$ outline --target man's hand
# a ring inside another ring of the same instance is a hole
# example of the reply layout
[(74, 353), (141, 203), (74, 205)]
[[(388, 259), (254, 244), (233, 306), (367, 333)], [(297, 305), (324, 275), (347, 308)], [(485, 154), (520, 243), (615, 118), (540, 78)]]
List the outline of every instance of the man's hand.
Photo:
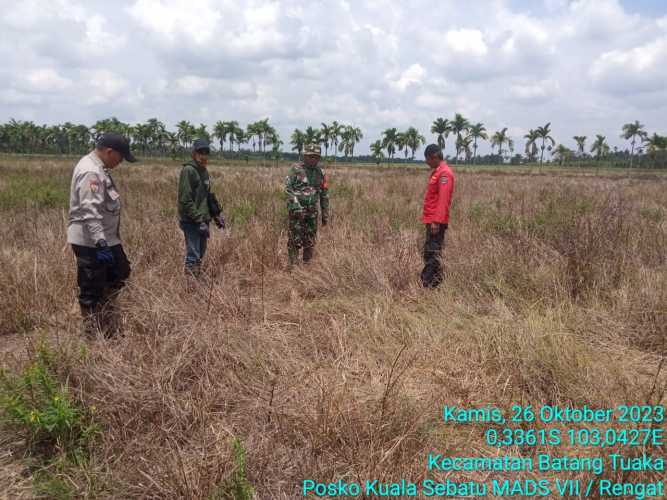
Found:
[(205, 238), (209, 238), (210, 234), (209, 231), (208, 224), (204, 222), (201, 222), (198, 227), (199, 235)]
[(114, 258), (113, 254), (107, 244), (106, 240), (102, 239), (95, 244), (97, 249), (95, 255), (97, 263), (110, 265), (114, 263)]
[(440, 228), (440, 224), (436, 223), (431, 223), (430, 226), (430, 232), (432, 236), (434, 236), (438, 234)]
[(223, 215), (221, 213), (219, 216), (214, 218), (214, 222), (219, 229), (224, 230), (226, 227), (226, 223)]

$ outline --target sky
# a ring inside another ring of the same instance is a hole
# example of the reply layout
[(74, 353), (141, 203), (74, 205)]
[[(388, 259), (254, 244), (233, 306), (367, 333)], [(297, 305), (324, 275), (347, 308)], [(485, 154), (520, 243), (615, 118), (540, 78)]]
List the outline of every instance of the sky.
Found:
[[(68, 121), (87, 124), (113, 116), (131, 124), (157, 116), (172, 131), (179, 120), (210, 125), (219, 120), (237, 120), (242, 125), (267, 117), (287, 144), (292, 130), (336, 121), (361, 127), (365, 138), (354, 152), (364, 154), (385, 128), (414, 126), (432, 143), (435, 139), (429, 130), (434, 119), (461, 113), (472, 122), (482, 122), (490, 133), (507, 126), (519, 152), (523, 150), (523, 134), (550, 121), (555, 141), (574, 149), (573, 135), (606, 135), (611, 146), (628, 147), (620, 137), (622, 125), (639, 119), (649, 133), (667, 134), (667, 1), (661, 0), (431, 0), (304, 1), (224, 0), (20, 0), (0, 0), (0, 123), (12, 118), (50, 124)], [(454, 141), (448, 140), (447, 153), (451, 155)]]

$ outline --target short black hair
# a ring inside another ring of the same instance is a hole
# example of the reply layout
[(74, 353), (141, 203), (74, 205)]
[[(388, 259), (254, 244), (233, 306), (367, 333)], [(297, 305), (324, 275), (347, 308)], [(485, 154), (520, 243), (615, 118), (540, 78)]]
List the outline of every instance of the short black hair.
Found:
[(443, 154), (441, 148), (436, 144), (430, 144), (425, 148), (424, 153), (424, 157), (427, 158), (433, 155), (437, 155), (440, 159), (443, 159)]

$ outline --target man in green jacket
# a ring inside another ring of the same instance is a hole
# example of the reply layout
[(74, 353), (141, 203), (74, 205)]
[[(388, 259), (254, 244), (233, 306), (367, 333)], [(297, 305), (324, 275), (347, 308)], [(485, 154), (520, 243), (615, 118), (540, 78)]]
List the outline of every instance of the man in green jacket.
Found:
[(178, 192), (178, 202), (179, 224), (184, 233), (186, 247), (185, 272), (199, 278), (201, 269), (201, 263), (206, 251), (207, 241), (210, 235), (209, 230), (209, 224), (212, 220), (223, 230), (224, 223), (221, 217), (212, 217), (209, 206), (210, 180), (207, 167), (210, 151), (209, 141), (203, 139), (197, 139), (193, 142), (192, 155), (192, 160), (184, 164), (180, 174)]

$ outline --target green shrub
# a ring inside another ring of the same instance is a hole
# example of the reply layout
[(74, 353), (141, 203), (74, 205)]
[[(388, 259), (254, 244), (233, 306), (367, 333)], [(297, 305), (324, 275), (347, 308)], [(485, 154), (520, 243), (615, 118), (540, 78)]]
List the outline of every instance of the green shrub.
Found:
[(83, 409), (70, 394), (69, 387), (60, 383), (56, 377), (51, 353), (43, 344), (38, 347), (36, 358), (18, 374), (9, 373), (5, 370), (0, 370), (0, 411), (3, 422), (25, 435), (29, 448), (50, 457), (58, 453), (64, 453), (76, 459), (85, 457), (88, 444), (96, 431), (96, 427), (93, 423), (90, 411)]
[(226, 481), (212, 497), (213, 500), (252, 500), (254, 497), (254, 489), (246, 478), (245, 463), (245, 451), (242, 444), (238, 438), (234, 438), (232, 443), (236, 465), (236, 469), (231, 478)]

